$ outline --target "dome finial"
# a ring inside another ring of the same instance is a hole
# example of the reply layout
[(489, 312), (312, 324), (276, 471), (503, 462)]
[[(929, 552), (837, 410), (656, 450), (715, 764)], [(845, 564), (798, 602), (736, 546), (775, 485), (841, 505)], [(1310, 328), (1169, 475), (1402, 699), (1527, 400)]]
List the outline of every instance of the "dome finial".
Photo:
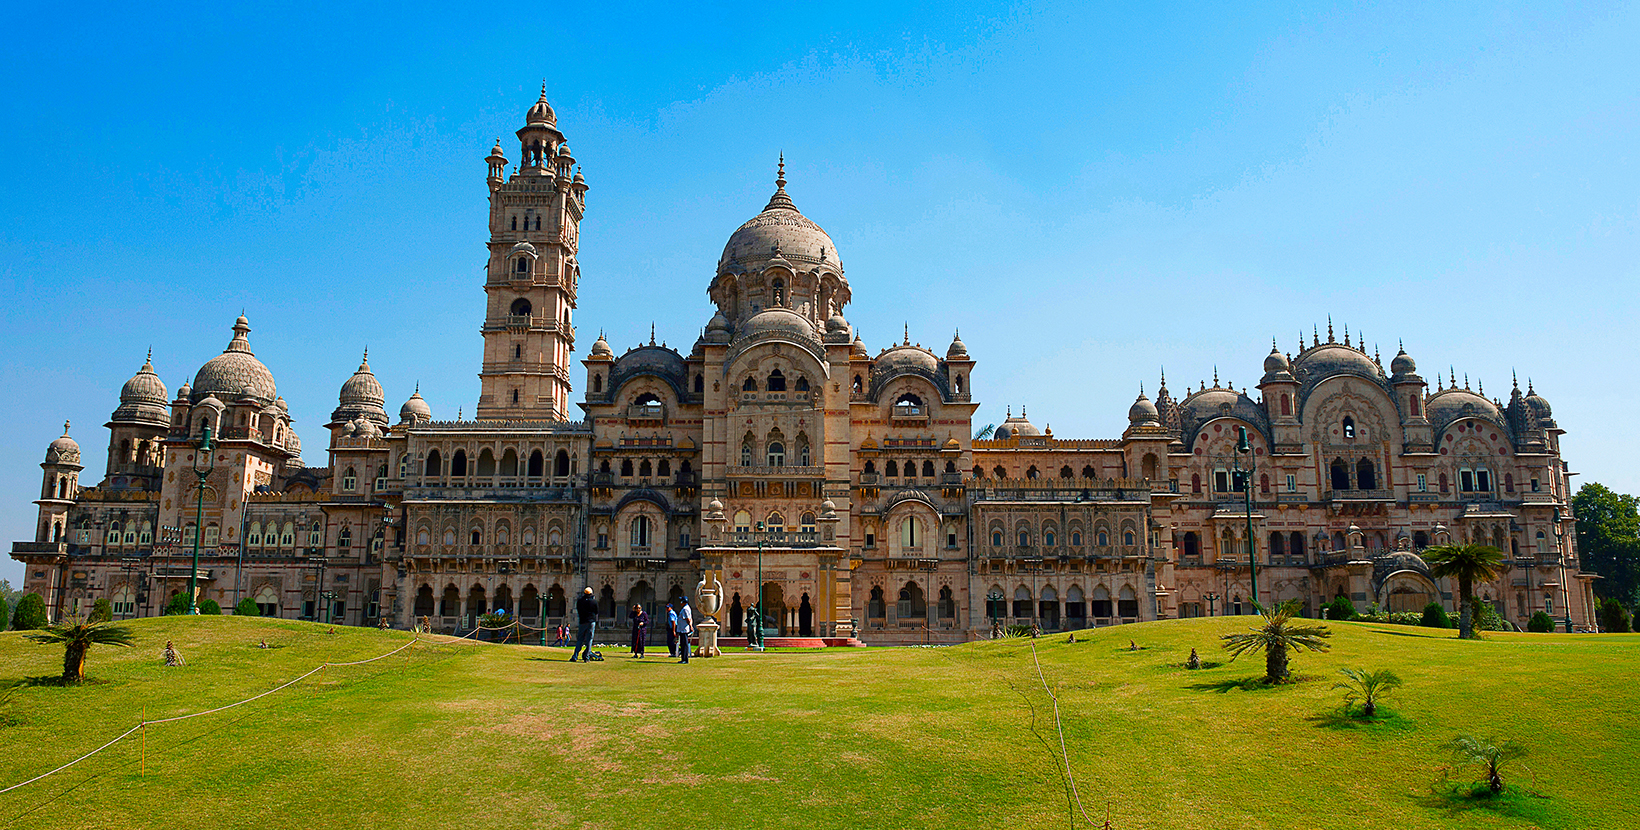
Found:
[(71, 422), (65, 419), (64, 426), (64, 437), (68, 436), (71, 424)]
[(1532, 379), (1529, 377), (1528, 389), (1527, 391), (1528, 395), (1535, 395), (1535, 391), (1533, 387)]
[(147, 354), (145, 358), (145, 365), (151, 364), (152, 351), (152, 347), (150, 345), (147, 350)]
[(1005, 417), (1011, 418), (1011, 405), (1008, 405), (1005, 410)]
[(1347, 324), (1344, 324), (1344, 335), (1345, 337), (1344, 342), (1346, 346), (1349, 346), (1351, 341)]
[(1456, 380), (1455, 367), (1449, 364), (1449, 386), (1456, 389)]
[(1312, 325), (1312, 348), (1320, 345), (1318, 331), (1318, 327)]
[(655, 324), (652, 320), (651, 329), (651, 335), (649, 343), (651, 346), (655, 345), (656, 339), (656, 335)]
[(784, 164), (783, 151), (781, 151), (778, 158), (777, 167), (777, 178), (776, 183), (778, 189), (782, 189), (786, 186), (786, 181), (784, 177)]
[(1329, 332), (1328, 343), (1331, 344), (1337, 342), (1334, 335), (1334, 330), (1333, 323), (1329, 314), (1327, 318), (1329, 325)]
[(903, 345), (910, 345), (909, 337), (909, 333), (908, 322), (904, 322), (904, 334)]
[(1219, 388), (1219, 377), (1216, 365), (1215, 363), (1213, 370), (1213, 376), (1215, 387), (1213, 388)]

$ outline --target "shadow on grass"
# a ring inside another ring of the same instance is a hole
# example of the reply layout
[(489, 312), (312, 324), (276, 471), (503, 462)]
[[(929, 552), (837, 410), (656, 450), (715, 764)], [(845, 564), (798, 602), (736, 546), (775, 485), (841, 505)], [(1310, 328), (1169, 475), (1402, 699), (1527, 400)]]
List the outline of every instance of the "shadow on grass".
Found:
[(1259, 691), (1267, 691), (1282, 688), (1303, 682), (1309, 678), (1294, 675), (1287, 683), (1275, 684), (1265, 684), (1262, 675), (1208, 682), (1204, 682), (1187, 685), (1186, 689), (1197, 691), (1225, 693), (1235, 690), (1252, 692)]
[(1506, 786), (1501, 792), (1494, 794), (1483, 782), (1463, 783), (1444, 781), (1432, 786), (1430, 794), (1416, 799), (1421, 806), (1444, 810), (1453, 815), (1482, 811), (1504, 817), (1544, 824), (1551, 818), (1548, 798), (1527, 791), (1517, 786)]
[(4, 685), (9, 689), (28, 687), (41, 687), (72, 688), (84, 686), (103, 685), (110, 681), (89, 677), (78, 683), (65, 683), (61, 675), (47, 675), (26, 677)]
[(1430, 639), (1450, 639), (1444, 632), (1449, 629), (1429, 629), (1421, 631), (1417, 628), (1408, 626), (1400, 630), (1373, 628), (1367, 629), (1373, 633), (1397, 636)]
[(1363, 717), (1358, 710), (1330, 710), (1305, 718), (1319, 728), (1334, 730), (1405, 731), (1415, 729), (1413, 722), (1394, 711), (1380, 704), (1375, 716), (1371, 718)]

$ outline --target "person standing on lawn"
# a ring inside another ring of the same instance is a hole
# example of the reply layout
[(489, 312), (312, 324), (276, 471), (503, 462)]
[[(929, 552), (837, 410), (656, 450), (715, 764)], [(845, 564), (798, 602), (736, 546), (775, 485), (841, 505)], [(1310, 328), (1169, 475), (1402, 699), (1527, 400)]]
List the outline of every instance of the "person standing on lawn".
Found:
[(585, 588), (583, 593), (576, 603), (578, 622), (577, 642), (570, 661), (575, 662), (578, 654), (583, 662), (590, 662), (590, 658), (598, 611), (598, 605), (593, 595), (593, 590), (590, 586)]
[(683, 664), (688, 664), (691, 650), (689, 640), (690, 635), (693, 631), (692, 614), (686, 597), (680, 597), (676, 617), (676, 626), (678, 654), (681, 658), (679, 662)]
[(641, 659), (644, 655), (644, 649), (650, 624), (650, 620), (646, 610), (639, 604), (634, 604), (629, 614), (632, 631), (632, 652), (634, 657)]
[(674, 605), (668, 604), (668, 620), (666, 629), (666, 633), (670, 657), (675, 658), (678, 656), (677, 651), (677, 639), (676, 634), (678, 619), (677, 611)]

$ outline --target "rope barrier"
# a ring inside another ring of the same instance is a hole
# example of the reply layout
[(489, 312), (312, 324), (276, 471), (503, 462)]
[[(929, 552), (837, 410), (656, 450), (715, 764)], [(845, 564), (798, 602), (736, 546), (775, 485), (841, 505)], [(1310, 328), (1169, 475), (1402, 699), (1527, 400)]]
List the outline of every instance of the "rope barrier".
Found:
[(1032, 656), (1042, 686), (1052, 701), (1056, 727), (1063, 757), (1065, 776), (1069, 785), (1070, 791), (1078, 809), (1091, 828), (1093, 823), (1081, 801), (1070, 765), (1057, 696), (1047, 684), (1035, 647), (1035, 638), (1029, 640)]
[(208, 710), (165, 718), (152, 720), (142, 719), (138, 724), (101, 746), (59, 767), (25, 781), (0, 789), (0, 794), (6, 793), (58, 773), (116, 744), (149, 725), (177, 722), (224, 711), (249, 703), (291, 686), (329, 667), (361, 665), (378, 661), (399, 653), (423, 639), (418, 635), (409, 642), (387, 653), (363, 660), (346, 662), (327, 662), (287, 682), (246, 699)]

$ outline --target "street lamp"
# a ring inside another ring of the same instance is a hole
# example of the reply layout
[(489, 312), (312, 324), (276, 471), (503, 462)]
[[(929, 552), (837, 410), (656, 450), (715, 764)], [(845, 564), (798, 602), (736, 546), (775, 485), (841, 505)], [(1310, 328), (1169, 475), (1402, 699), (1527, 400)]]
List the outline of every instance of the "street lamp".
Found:
[(1216, 602), (1221, 597), (1215, 592), (1210, 592), (1205, 595), (1210, 607), (1209, 616), (1216, 616)]
[[(191, 463), (193, 471), (198, 479), (197, 489), (195, 530), (193, 543), (192, 564), (189, 581), (189, 614), (198, 615), (197, 594), (197, 584), (200, 554), (200, 547), (203, 528), (203, 498), (205, 485), (213, 463), (212, 455), (215, 447), (211, 425), (208, 421), (202, 425), (202, 433)], [(204, 456), (205, 466), (200, 468), (201, 456)]]
[[(1251, 579), (1252, 601), (1255, 608), (1260, 608), (1257, 580), (1256, 547), (1253, 532), (1251, 497), (1252, 497), (1252, 474), (1254, 470), (1249, 439), (1246, 427), (1238, 427), (1238, 441), (1236, 446), (1235, 469), (1244, 493), (1247, 541)], [(1242, 467), (1241, 459), (1244, 454), (1248, 459), (1245, 472)]]
[(1000, 630), (1000, 616), (997, 612), (1000, 608), (1005, 596), (1000, 590), (994, 588), (986, 594), (988, 615), (991, 619), (992, 625), (992, 631), (996, 632)]
[(764, 637), (764, 612), (763, 553), (765, 524), (761, 521), (755, 523), (757, 547), (757, 582), (756, 625), (756, 645), (752, 647), (760, 653), (765, 650)]
[(1556, 541), (1556, 548), (1563, 594), (1563, 601), (1565, 617), (1564, 622), (1566, 633), (1572, 633), (1573, 625), (1570, 613), (1569, 586), (1565, 571), (1565, 555), (1563, 541), (1565, 530), (1563, 526), (1564, 519), (1561, 507), (1557, 505), (1554, 509), (1552, 528)]

